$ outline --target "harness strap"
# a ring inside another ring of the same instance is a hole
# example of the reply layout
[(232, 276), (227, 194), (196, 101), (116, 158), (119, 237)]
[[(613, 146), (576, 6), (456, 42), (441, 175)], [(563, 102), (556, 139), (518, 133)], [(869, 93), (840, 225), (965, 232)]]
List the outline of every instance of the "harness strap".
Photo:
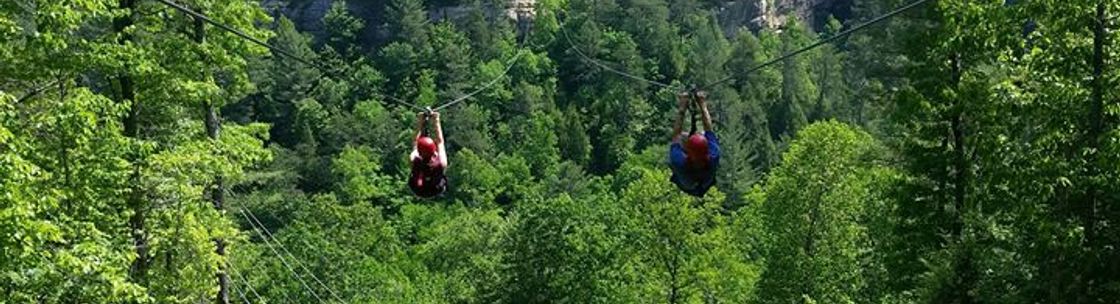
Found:
[(690, 135), (698, 133), (697, 132), (697, 110), (690, 106), (691, 118), (691, 126)]
[(696, 86), (693, 86), (690, 92), (690, 101), (688, 109), (691, 113), (691, 126), (690, 135), (697, 134), (697, 117), (700, 111), (699, 107), (697, 103), (697, 92)]
[(424, 137), (430, 137), (430, 125), (429, 120), (431, 117), (432, 113), (432, 109), (429, 107), (425, 109), (425, 122), (421, 130), (421, 135)]

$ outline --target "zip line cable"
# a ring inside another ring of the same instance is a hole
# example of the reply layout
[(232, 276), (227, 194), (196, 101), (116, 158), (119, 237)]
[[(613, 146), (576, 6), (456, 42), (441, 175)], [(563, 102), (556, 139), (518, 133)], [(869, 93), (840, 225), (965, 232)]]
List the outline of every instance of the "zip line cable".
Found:
[(469, 99), (494, 85), (500, 80), (504, 78), (510, 72), (517, 62), (525, 53), (525, 51), (520, 51), (514, 58), (510, 60), (504, 71), (499, 75), (487, 83), (485, 85), (470, 93), (445, 104), (432, 109), (434, 111), (438, 111), (452, 106), (465, 100)]
[(250, 224), (254, 232), (256, 232), (262, 239), (270, 250), (278, 257), (279, 257), (282, 264), (288, 270), (290, 274), (297, 279), (306, 290), (310, 291), (311, 294), (322, 303), (323, 301), (318, 295), (306, 282), (291, 266), (286, 260), (283, 255), (278, 252), (273, 246), (269, 240), (248, 217), (243, 209), (237, 209)]
[[(197, 12), (169, 0), (156, 0), (162, 3), (217, 27), (268, 49), (280, 55), (290, 58), (308, 66), (318, 69), (324, 73), (337, 78), (341, 78), (355, 82), (354, 79), (345, 76), (333, 75), (332, 70), (322, 65), (300, 57), (277, 47), (271, 45), (234, 28), (216, 21), (203, 14)], [(437, 107), (435, 110), (443, 109), (473, 97), (475, 95), (492, 86), (509, 72), (516, 60), (522, 56), (523, 52), (518, 54), (502, 74), (483, 87), (467, 95), (458, 98), (444, 105)], [(371, 93), (375, 95), (391, 101), (417, 110), (425, 111), (428, 109), (389, 95), (377, 93)], [(318, 84), (311, 87), (316, 88)]]
[[(317, 248), (319, 247), (313, 245), (306, 240), (306, 238), (296, 238), (306, 247), (304, 248), (313, 249)], [(261, 210), (266, 213), (265, 214), (266, 216), (270, 216), (276, 218), (280, 218), (275, 213), (267, 211), (268, 210)], [(321, 257), (319, 259), (320, 262), (329, 262)], [(349, 280), (349, 278), (344, 275), (344, 279)]]
[(255, 215), (252, 211), (244, 208), (240, 209), (247, 213), (261, 230), (263, 230), (268, 236), (275, 243), (303, 270), (307, 273), (321, 286), (328, 291), (335, 300), (345, 303), (346, 301), (342, 300), (331, 288), (324, 283), (310, 270), (286, 248), (286, 246), (274, 237), (274, 236)]
[[(315, 68), (332, 77), (345, 79), (354, 82), (355, 79), (345, 76), (333, 75), (332, 70), (320, 64), (315, 63), (311, 61), (269, 44), (234, 28), (216, 21), (203, 14), (197, 12), (169, 0), (156, 0), (179, 11), (201, 20), (249, 41), (266, 48), (277, 54), (287, 57), (305, 65)], [(377, 93), (372, 94), (387, 100), (415, 109), (424, 110), (424, 108), (395, 97), (389, 95)], [(318, 87), (316, 85), (311, 88)]]
[[(313, 249), (317, 248), (317, 247), (308, 242), (306, 238), (297, 238), (306, 248)], [(276, 214), (268, 211), (264, 209), (265, 215), (276, 217)], [(349, 281), (349, 278), (343, 273), (343, 279)], [(324, 260), (322, 256), (319, 259), (320, 262), (327, 262), (327, 260)], [(286, 292), (284, 295), (287, 300), (291, 302), (290, 298), (287, 297)], [(248, 213), (253, 214), (251, 211)]]
[[(252, 303), (246, 296), (242, 288), (239, 288), (237, 282), (234, 282), (231, 286), (235, 293), (237, 293), (239, 297), (243, 300), (244, 303), (250, 304)], [(228, 269), (231, 265), (227, 262), (225, 264)]]
[(600, 62), (590, 57), (581, 51), (579, 47), (573, 42), (565, 28), (566, 22), (562, 20), (559, 25), (559, 29), (570, 47), (579, 56), (584, 60), (612, 73), (628, 78), (669, 89), (680, 89), (674, 86), (634, 75), (618, 70)]
[[(286, 289), (280, 289), (280, 294), (286, 302), (284, 303), (294, 303), (288, 293)], [(238, 271), (234, 270), (233, 274), (241, 278), (241, 280), (247, 283), (250, 282), (247, 278)], [(259, 294), (256, 290), (256, 288), (253, 288), (250, 284), (251, 291), (256, 294), (258, 299), (264, 301), (264, 297)], [(259, 264), (254, 263), (253, 270), (260, 270)], [(229, 269), (233, 269), (232, 267)]]
[(227, 262), (226, 261), (227, 269), (236, 276), (235, 279), (238, 279), (243, 285), (247, 286), (249, 290), (255, 297), (260, 302), (266, 302), (260, 294), (256, 290), (251, 284), (240, 272), (236, 271), (231, 263)]
[[(888, 13), (861, 24), (835, 34), (795, 51), (763, 63), (749, 69), (743, 73), (749, 74), (834, 41), (914, 8), (931, 0), (918, 0)], [(318, 69), (327, 74), (333, 74), (330, 69), (276, 47), (229, 26), (216, 21), (204, 15), (169, 0), (156, 0), (166, 5), (268, 49), (275, 53), (292, 59), (304, 64)], [(559, 28), (566, 41), (574, 52), (585, 61), (617, 75), (669, 89), (682, 89), (671, 85), (637, 76), (611, 67), (590, 57), (575, 45), (565, 27), (567, 21), (561, 20)], [(470, 98), (493, 85), (507, 73), (512, 67), (512, 62), (505, 72), (496, 78), (482, 88), (436, 108), (443, 109)], [(427, 110), (424, 108), (389, 95), (373, 93), (378, 96), (408, 107), (419, 110)], [(701, 87), (705, 89), (733, 80), (736, 76), (729, 76)], [(522, 55), (518, 54), (514, 61)]]
[[(485, 90), (490, 88), (509, 73), (517, 62), (527, 51), (522, 49), (514, 58), (509, 61), (504, 71), (499, 75), (478, 89), (464, 96), (462, 96), (450, 102), (432, 109), (434, 111), (439, 111), (450, 107), (456, 104), (471, 98)], [(525, 35), (520, 43), (519, 47), (525, 48), (525, 42), (529, 40), (530, 32), (526, 32)], [(526, 49), (529, 49), (531, 53), (532, 46)], [(520, 19), (520, 12), (519, 17)]]
[[(268, 49), (276, 54), (287, 57), (305, 65), (318, 69), (325, 74), (337, 77), (331, 69), (264, 42), (232, 27), (216, 21), (203, 14), (197, 12), (169, 0), (156, 0), (161, 3), (219, 28)], [(255, 232), (262, 237), (268, 247), (277, 255), (292, 274), (321, 302), (323, 301), (319, 296), (294, 270), (283, 257), (272, 245), (268, 238), (273, 236), (251, 212), (246, 213), (246, 209), (240, 209), (241, 214), (252, 225)], [(436, 110), (444, 109), (471, 98), (494, 85), (508, 74), (516, 63), (526, 52), (522, 51), (513, 58), (502, 73), (479, 89), (436, 108)], [(328, 286), (324, 283), (277, 240), (273, 237), (274, 241), (295, 261), (298, 266), (310, 275), (320, 285), (326, 289), (338, 301), (345, 302)], [(373, 94), (408, 107), (422, 111), (427, 109), (392, 96), (377, 93)], [(349, 80), (354, 81), (348, 77), (340, 77)], [(314, 84), (312, 90), (319, 85)], [(261, 230), (268, 234), (267, 238)], [(260, 229), (256, 229), (259, 223)], [(257, 220), (255, 225), (253, 220)]]
[(235, 35), (257, 44), (277, 53), (294, 59), (309, 66), (314, 66), (314, 64), (307, 60), (299, 57), (284, 50), (273, 46), (267, 43), (238, 30), (224, 24), (218, 22), (208, 17), (169, 0), (156, 0), (175, 9), (211, 24)]
[(238, 285), (233, 283), (232, 288), (244, 302), (244, 303), (251, 304), (252, 302), (248, 300), (244, 293), (241, 289), (236, 286)]
[[(918, 0), (906, 5), (871, 20), (835, 34), (795, 51), (763, 63), (749, 69), (742, 74), (750, 74), (762, 69), (803, 53), (823, 45), (847, 36), (853, 33), (907, 11), (927, 2), (931, 0)], [(701, 87), (703, 89), (709, 89), (713, 86), (721, 84), (735, 79), (735, 76), (729, 76)]]
[[(251, 295), (255, 298), (258, 303), (265, 303), (266, 301), (257, 294), (256, 295), (248, 284), (250, 284), (241, 280), (235, 280), (234, 284), (231, 285), (234, 289), (246, 303), (254, 303), (249, 300), (247, 295)], [(250, 287), (249, 292), (242, 292), (247, 288), (245, 287)], [(240, 285), (242, 287), (237, 287)]]
[(301, 284), (306, 289), (321, 303), (325, 301), (318, 295), (294, 269), (287, 261), (282, 254), (279, 253), (264, 234), (256, 227), (243, 209), (237, 209), (247, 221), (249, 221), (254, 231), (260, 236), (267, 246), (277, 257), (279, 257), (282, 263), (289, 271)]

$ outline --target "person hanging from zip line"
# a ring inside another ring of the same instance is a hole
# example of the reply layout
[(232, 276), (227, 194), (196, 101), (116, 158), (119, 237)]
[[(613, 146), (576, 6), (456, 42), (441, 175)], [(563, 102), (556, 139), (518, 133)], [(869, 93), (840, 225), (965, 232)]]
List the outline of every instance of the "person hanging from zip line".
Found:
[[(422, 198), (431, 198), (440, 195), (446, 191), (448, 182), (445, 172), (448, 166), (448, 162), (440, 120), (440, 113), (429, 110), (423, 112), (419, 112), (417, 116), (417, 130), (412, 151), (410, 155), (411, 173), (408, 184), (415, 195)], [(435, 138), (429, 137), (426, 130), (430, 122), (434, 126)]]
[[(705, 92), (683, 92), (678, 95), (678, 109), (674, 125), (669, 152), (669, 162), (672, 172), (671, 181), (682, 191), (695, 197), (703, 197), (715, 183), (715, 174), (719, 166), (720, 150), (718, 139), (712, 128), (712, 123), (710, 114), (707, 108)], [(695, 107), (692, 119), (692, 129), (688, 134), (682, 131), (683, 120), (690, 103), (694, 103)], [(701, 133), (696, 131), (696, 110), (701, 114), (704, 128)]]

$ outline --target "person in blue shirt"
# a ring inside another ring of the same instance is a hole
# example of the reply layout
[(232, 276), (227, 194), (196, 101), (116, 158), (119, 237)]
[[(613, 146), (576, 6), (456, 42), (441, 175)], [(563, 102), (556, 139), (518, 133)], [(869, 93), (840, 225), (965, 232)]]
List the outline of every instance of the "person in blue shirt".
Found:
[(710, 114), (707, 108), (705, 91), (695, 93), (697, 109), (702, 116), (703, 128), (699, 133), (695, 128), (695, 120), (693, 124), (693, 130), (689, 133), (682, 132), (683, 119), (693, 95), (687, 92), (678, 95), (678, 110), (675, 122), (670, 146), (669, 161), (672, 172), (671, 180), (681, 191), (697, 197), (703, 197), (716, 182), (715, 174), (719, 166), (720, 154), (720, 148), (717, 136), (712, 130), (712, 123)]

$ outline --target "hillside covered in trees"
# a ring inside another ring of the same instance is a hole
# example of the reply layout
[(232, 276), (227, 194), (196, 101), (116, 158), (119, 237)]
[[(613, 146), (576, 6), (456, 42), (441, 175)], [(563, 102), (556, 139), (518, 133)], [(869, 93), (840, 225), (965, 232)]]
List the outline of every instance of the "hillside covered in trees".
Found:
[[(1120, 297), (1120, 110), (1120, 0), (932, 0), (850, 35), (834, 36), (912, 2), (905, 0), (853, 0), (846, 20), (827, 19), (818, 32), (794, 15), (776, 27), (728, 29), (720, 23), (721, 0), (537, 0), (533, 16), (520, 24), (502, 13), (506, 0), (464, 0), (460, 17), (432, 20), (429, 9), (448, 1), (396, 0), (361, 2), (381, 6), (383, 24), (367, 24), (339, 0), (322, 16), (318, 40), (256, 1), (168, 0), (23, 0), (0, 2), (0, 303), (889, 303), (1115, 303)], [(682, 194), (669, 181), (667, 156), (678, 91), (696, 84), (706, 91), (723, 152), (716, 188), (701, 199)], [(395, 99), (427, 107), (441, 106), (477, 90), (478, 94), (441, 112), (449, 151), (450, 190), (438, 200), (416, 199), (406, 185), (417, 111)], [(269, 49), (168, 5), (176, 3), (274, 47)], [(754, 67), (829, 37), (840, 38), (760, 69)]]

